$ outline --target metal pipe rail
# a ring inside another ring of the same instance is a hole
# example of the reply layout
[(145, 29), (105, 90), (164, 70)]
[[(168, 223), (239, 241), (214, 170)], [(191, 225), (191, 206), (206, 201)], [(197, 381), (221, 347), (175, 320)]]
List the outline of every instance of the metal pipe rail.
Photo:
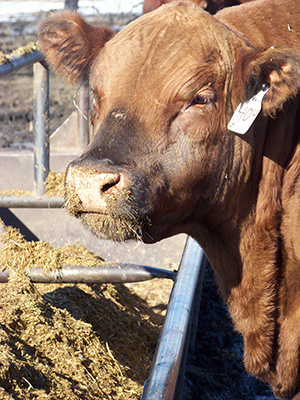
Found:
[(39, 196), (33, 193), (24, 194), (16, 195), (10, 194), (6, 194), (0, 195), (0, 208), (60, 208), (64, 206), (64, 199), (60, 197), (53, 197)]
[[(45, 62), (42, 54), (35, 50), (25, 56), (19, 56), (14, 54), (8, 57), (9, 62), (0, 66), (0, 79), (27, 66), (33, 65), (34, 111), (34, 191), (29, 195), (14, 196), (10, 195), (5, 195), (0, 197), (0, 208), (6, 208), (10, 207), (19, 208), (53, 208), (62, 207), (64, 203), (63, 199), (54, 198), (47, 199), (45, 195), (46, 191), (45, 186), (46, 179), (49, 173), (50, 163), (50, 155), (49, 140), (50, 136), (49, 127), (49, 69)], [(89, 141), (89, 124), (87, 118), (83, 115), (88, 115), (89, 106), (87, 88), (81, 86), (78, 91), (77, 99), (78, 107), (77, 119), (78, 131), (78, 140), (79, 148), (83, 150), (87, 145)]]
[(16, 55), (12, 55), (9, 57), (10, 61), (4, 64), (0, 65), (0, 78), (4, 78), (12, 73), (17, 71), (23, 68), (35, 64), (33, 63), (41, 62), (44, 58), (42, 54), (38, 51), (32, 51), (31, 53), (25, 56)]
[(141, 400), (172, 400), (176, 398), (181, 399), (180, 389), (178, 385), (180, 381), (180, 374), (184, 375), (185, 365), (185, 353), (187, 350), (187, 342), (189, 338), (189, 331), (191, 324), (199, 280), (203, 281), (205, 265), (202, 261), (204, 256), (203, 250), (195, 240), (190, 237), (188, 237), (182, 257), (179, 268), (169, 301), (166, 314), (153, 361), (149, 377), (145, 384)]
[[(176, 272), (158, 268), (131, 264), (113, 263), (104, 263), (96, 267), (80, 266), (72, 266), (66, 265), (59, 269), (47, 271), (41, 268), (33, 268), (26, 271), (27, 274), (34, 283), (94, 283), (123, 283), (140, 282), (157, 278), (175, 279)], [(0, 283), (6, 283), (11, 274), (9, 270), (0, 271)]]
[[(174, 283), (156, 350), (148, 380), (145, 383), (141, 400), (172, 400), (181, 398), (181, 385), (185, 370), (186, 356), (194, 312), (200, 297), (197, 291), (202, 284), (205, 270), (205, 265), (203, 251), (196, 241), (188, 236), (183, 253), (178, 272), (146, 266), (130, 264), (107, 263), (94, 267), (72, 266), (65, 265), (61, 269), (46, 271), (41, 268), (34, 268), (26, 271), (29, 277), (36, 283), (124, 283), (145, 281), (155, 278), (173, 279)], [(11, 275), (9, 270), (0, 271), (0, 283), (6, 283)]]
[(34, 89), (34, 189), (38, 197), (43, 196), (46, 191), (45, 185), (46, 179), (49, 173), (50, 165), (49, 150), (49, 135), (50, 131), (49, 118), (49, 68), (42, 62), (38, 63), (35, 63), (33, 67), (34, 75), (34, 83), (33, 81)]

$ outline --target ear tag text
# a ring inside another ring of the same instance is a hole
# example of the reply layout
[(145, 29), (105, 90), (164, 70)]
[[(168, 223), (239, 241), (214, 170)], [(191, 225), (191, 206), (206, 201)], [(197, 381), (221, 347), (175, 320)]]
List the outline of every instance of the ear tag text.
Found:
[(262, 102), (263, 98), (270, 88), (270, 85), (264, 84), (259, 92), (254, 96), (245, 102), (244, 103), (240, 103), (233, 115), (228, 125), (229, 130), (235, 133), (241, 134), (245, 134), (249, 129), (255, 120), (261, 110), (262, 106)]

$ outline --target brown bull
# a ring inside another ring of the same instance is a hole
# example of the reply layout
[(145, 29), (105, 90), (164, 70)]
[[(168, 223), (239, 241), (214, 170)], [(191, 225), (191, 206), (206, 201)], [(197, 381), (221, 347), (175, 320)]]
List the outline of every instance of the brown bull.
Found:
[[(115, 36), (109, 28), (98, 28), (87, 25), (79, 15), (70, 13), (52, 14), (40, 27), (40, 45), (50, 64), (72, 83), (83, 83), (89, 81), (93, 98), (91, 121), (94, 134), (93, 140), (81, 156), (69, 165), (66, 177), (66, 192), (67, 208), (98, 236), (119, 240), (138, 238), (149, 243), (183, 232), (193, 236), (201, 245), (214, 269), (219, 287), (237, 329), (243, 335), (245, 366), (250, 373), (271, 384), (277, 397), (300, 399), (299, 371), (300, 339), (300, 240), (299, 229), (300, 207), (300, 116), (298, 91), (300, 84), (300, 2), (292, 0), (258, 0), (253, 2), (226, 9), (213, 16), (193, 4), (181, 2), (166, 5), (134, 21)], [(249, 111), (255, 115), (253, 104), (261, 104), (262, 110), (244, 135), (232, 133), (227, 126), (240, 103), (251, 99), (240, 111), (238, 124), (248, 121)]]

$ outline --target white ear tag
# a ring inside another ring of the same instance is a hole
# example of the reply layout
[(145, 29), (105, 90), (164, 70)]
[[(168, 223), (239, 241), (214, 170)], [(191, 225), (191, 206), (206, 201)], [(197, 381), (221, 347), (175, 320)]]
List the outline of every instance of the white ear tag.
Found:
[(228, 125), (228, 129), (233, 132), (240, 134), (245, 134), (249, 129), (258, 115), (262, 107), (262, 102), (263, 98), (267, 92), (270, 88), (269, 85), (263, 84), (261, 91), (251, 98), (244, 103), (240, 103), (233, 115)]

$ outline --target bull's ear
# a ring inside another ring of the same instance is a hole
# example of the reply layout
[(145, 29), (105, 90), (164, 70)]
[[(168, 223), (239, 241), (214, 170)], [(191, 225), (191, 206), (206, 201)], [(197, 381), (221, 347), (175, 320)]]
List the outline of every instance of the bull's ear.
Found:
[(80, 83), (84, 83), (88, 81), (90, 70), (93, 63), (100, 51), (108, 40), (114, 36), (114, 32), (108, 27), (94, 26), (87, 24), (81, 16), (75, 12), (65, 11), (52, 14), (42, 22), (38, 30), (39, 48), (45, 56), (48, 63), (56, 72), (64, 77), (68, 82), (76, 84)]
[(282, 50), (271, 47), (271, 48), (258, 52), (245, 67), (245, 79), (247, 87), (246, 97), (250, 99), (253, 95), (261, 90), (263, 84), (267, 84), (271, 87), (264, 97), (262, 104), (262, 110), (265, 115), (274, 115), (278, 109), (281, 109), (284, 103), (290, 98), (296, 95), (299, 90), (300, 84), (300, 58), (297, 54), (287, 50)]

